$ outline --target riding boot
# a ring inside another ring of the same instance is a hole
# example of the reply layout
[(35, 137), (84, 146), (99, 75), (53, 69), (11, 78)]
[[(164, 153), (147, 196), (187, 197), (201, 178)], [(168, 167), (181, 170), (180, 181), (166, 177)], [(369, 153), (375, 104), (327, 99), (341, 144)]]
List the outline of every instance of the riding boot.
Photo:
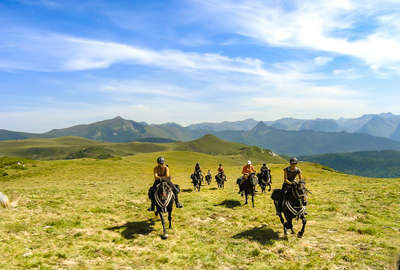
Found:
[(154, 211), (155, 210), (155, 206), (153, 200), (151, 200), (151, 206), (146, 210), (150, 211)]
[(175, 203), (177, 208), (182, 208), (183, 206), (179, 201), (177, 193), (175, 193)]

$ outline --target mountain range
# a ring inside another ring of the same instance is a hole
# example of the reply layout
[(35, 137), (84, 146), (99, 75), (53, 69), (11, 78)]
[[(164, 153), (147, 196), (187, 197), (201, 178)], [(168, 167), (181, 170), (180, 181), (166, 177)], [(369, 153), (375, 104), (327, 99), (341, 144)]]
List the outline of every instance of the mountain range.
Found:
[[(381, 114), (369, 114), (356, 118), (324, 119), (315, 119), (311, 120), (290, 118), (284, 118), (274, 121), (263, 121), (266, 125), (277, 129), (293, 131), (309, 130), (325, 132), (337, 132), (360, 133), (368, 134), (374, 136), (388, 138), (394, 140), (400, 141), (400, 115), (395, 115), (391, 113), (383, 113)], [(255, 127), (258, 123), (258, 121), (251, 119), (234, 122), (210, 123), (201, 123), (188, 126), (188, 128), (195, 129), (213, 131), (236, 130), (243, 130), (248, 131)]]
[[(5, 130), (0, 130), (0, 140), (18, 140), (30, 138), (52, 138), (68, 136), (76, 136), (98, 141), (111, 142), (128, 142), (132, 141), (149, 142), (166, 142), (195, 140), (207, 134), (212, 134), (222, 139), (270, 149), (276, 153), (290, 155), (311, 155), (327, 153), (386, 150), (400, 150), (400, 142), (382, 137), (373, 136), (368, 134), (344, 132), (327, 132), (330, 121), (320, 120), (299, 120), (286, 118), (276, 121), (274, 125), (261, 121), (254, 126), (254, 120), (250, 119), (237, 122), (227, 122), (221, 123), (222, 128), (218, 129), (214, 126), (219, 124), (207, 123), (184, 127), (174, 123), (167, 123), (158, 125), (124, 119), (120, 117), (84, 125), (79, 125), (61, 129), (56, 129), (40, 134), (17, 132)], [(353, 130), (356, 124), (361, 128), (372, 127), (374, 122), (381, 123), (377, 121), (371, 121), (385, 116), (363, 116), (364, 125), (358, 120), (352, 119), (342, 120), (342, 126), (350, 126), (350, 121), (354, 123)], [(301, 126), (313, 127), (316, 130), (301, 128)], [(299, 121), (306, 121), (300, 126)], [(284, 128), (291, 126), (291, 130)], [(326, 131), (320, 131), (316, 129), (323, 129)]]

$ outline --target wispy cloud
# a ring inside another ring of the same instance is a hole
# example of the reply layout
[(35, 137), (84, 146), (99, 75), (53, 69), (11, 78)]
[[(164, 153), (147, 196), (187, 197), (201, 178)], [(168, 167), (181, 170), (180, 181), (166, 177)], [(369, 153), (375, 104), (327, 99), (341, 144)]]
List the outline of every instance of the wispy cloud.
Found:
[[(293, 7), (289, 9), (263, 1), (251, 0), (232, 1), (228, 0), (206, 0), (194, 2), (202, 7), (204, 12), (209, 15), (209, 20), (213, 17), (218, 18), (218, 21), (214, 21), (229, 31), (258, 40), (270, 45), (294, 48), (303, 48), (343, 55), (347, 55), (361, 59), (373, 69), (392, 69), (400, 65), (400, 34), (399, 13), (400, 5), (395, 1), (353, 1), (349, 0), (331, 1), (327, 0), (319, 1), (306, 0), (292, 2)], [(375, 27), (370, 26), (367, 32), (362, 33), (356, 29), (359, 24), (369, 24), (375, 22)]]

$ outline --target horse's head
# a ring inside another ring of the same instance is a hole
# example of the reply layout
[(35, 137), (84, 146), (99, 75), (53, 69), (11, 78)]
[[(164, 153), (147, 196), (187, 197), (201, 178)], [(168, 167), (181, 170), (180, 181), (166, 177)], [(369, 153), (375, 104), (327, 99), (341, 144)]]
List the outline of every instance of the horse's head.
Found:
[(296, 198), (297, 199), (301, 200), (304, 203), (308, 202), (307, 201), (307, 194), (310, 193), (308, 189), (306, 188), (306, 184), (304, 180), (299, 180), (301, 181), (295, 183), (297, 184), (293, 186), (293, 194)]
[(163, 181), (162, 181), (159, 186), (157, 190), (157, 193), (158, 197), (162, 203), (165, 203), (168, 199), (170, 193), (172, 192), (170, 187), (167, 182)]

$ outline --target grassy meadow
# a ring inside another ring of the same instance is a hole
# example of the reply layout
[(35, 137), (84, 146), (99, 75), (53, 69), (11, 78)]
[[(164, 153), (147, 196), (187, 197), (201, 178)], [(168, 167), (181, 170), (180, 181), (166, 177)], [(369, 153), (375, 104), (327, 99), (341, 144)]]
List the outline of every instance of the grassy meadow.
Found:
[[(27, 162), (25, 170), (7, 169), (8, 176), (0, 176), (0, 191), (12, 197), (22, 195), (18, 207), (13, 209), (0, 209), (0, 269), (388, 269), (400, 251), (400, 190), (399, 179), (377, 179), (357, 177), (338, 173), (325, 167), (309, 163), (300, 164), (309, 189), (314, 193), (309, 197), (308, 222), (304, 237), (300, 240), (294, 235), (284, 236), (269, 194), (256, 194), (254, 210), (250, 205), (243, 205), (244, 201), (237, 193), (235, 182), (246, 159), (235, 156), (212, 156), (207, 154), (181, 151), (163, 153), (169, 165), (174, 182), (181, 186), (180, 199), (184, 207), (173, 211), (173, 228), (169, 232), (168, 240), (161, 240), (161, 223), (154, 213), (145, 211), (149, 205), (147, 197), (148, 187), (153, 183), (152, 172), (155, 158), (162, 153), (145, 153), (105, 160), (83, 159)], [(215, 181), (209, 186), (204, 186), (199, 193), (192, 192), (189, 176), (197, 160), (204, 170), (211, 169), (214, 175), (219, 161), (224, 164), (228, 179), (224, 190), (217, 190)], [(284, 164), (271, 164), (274, 188), (281, 187)], [(296, 232), (302, 226), (300, 221), (294, 225)]]

